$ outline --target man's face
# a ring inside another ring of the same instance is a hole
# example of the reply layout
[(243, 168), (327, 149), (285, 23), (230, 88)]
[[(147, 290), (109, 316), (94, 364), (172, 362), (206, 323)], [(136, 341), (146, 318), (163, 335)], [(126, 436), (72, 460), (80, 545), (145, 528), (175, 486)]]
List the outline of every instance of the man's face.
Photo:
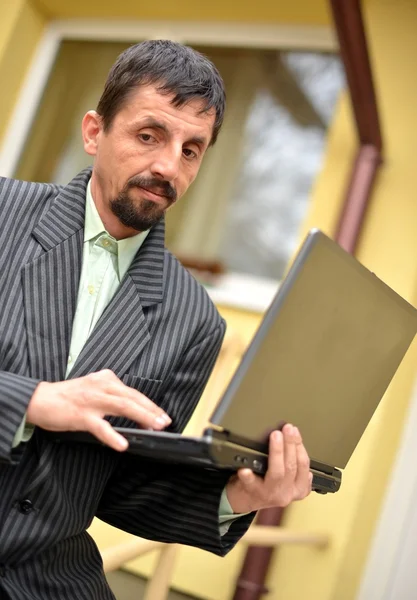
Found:
[(100, 118), (94, 111), (88, 112), (83, 121), (84, 146), (87, 153), (95, 156), (92, 179), (92, 190), (94, 199), (105, 226), (117, 216), (118, 222), (118, 238), (151, 228), (175, 201), (183, 195), (197, 175), (202, 159), (211, 139), (215, 117), (214, 110), (200, 112), (203, 106), (200, 100), (193, 100), (179, 108), (171, 105), (172, 96), (159, 93), (153, 85), (140, 87), (129, 96), (115, 117), (109, 129), (105, 132)]

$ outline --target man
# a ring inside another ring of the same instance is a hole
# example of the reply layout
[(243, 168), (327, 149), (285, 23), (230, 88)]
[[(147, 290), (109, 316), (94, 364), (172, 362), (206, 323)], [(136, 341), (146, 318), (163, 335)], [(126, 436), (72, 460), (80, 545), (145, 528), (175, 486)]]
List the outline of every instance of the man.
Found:
[[(13, 600), (104, 600), (114, 598), (106, 583), (98, 550), (86, 531), (95, 515), (115, 526), (150, 539), (194, 545), (222, 555), (229, 551), (250, 524), (254, 511), (267, 506), (284, 506), (307, 495), (311, 488), (308, 457), (298, 431), (290, 425), (271, 435), (269, 471), (263, 480), (244, 468), (230, 480), (224, 473), (142, 460), (125, 453), (126, 441), (114, 431), (112, 425), (182, 431), (195, 407), (213, 367), (226, 327), (204, 290), (164, 247), (164, 212), (183, 195), (196, 176), (207, 148), (214, 143), (222, 123), (225, 99), (223, 84), (215, 67), (204, 57), (182, 45), (165, 41), (150, 41), (131, 47), (121, 55), (111, 70), (96, 111), (86, 113), (82, 125), (84, 148), (94, 159), (94, 167), (81, 173), (66, 187), (0, 179), (0, 472), (0, 599)], [(53, 444), (43, 430), (82, 430), (91, 432), (106, 445)]]

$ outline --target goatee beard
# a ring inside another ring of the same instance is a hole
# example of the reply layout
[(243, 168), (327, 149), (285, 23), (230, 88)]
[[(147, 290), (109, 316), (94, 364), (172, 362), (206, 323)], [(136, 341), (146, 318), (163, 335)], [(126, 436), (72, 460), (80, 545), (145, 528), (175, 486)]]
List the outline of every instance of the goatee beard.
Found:
[[(125, 187), (117, 197), (110, 201), (110, 207), (113, 213), (124, 226), (131, 228), (139, 232), (146, 231), (150, 229), (160, 221), (168, 207), (177, 199), (177, 192), (169, 182), (152, 178), (153, 179), (147, 179), (140, 177), (134, 177), (128, 181)], [(129, 194), (130, 188), (144, 188), (150, 191), (154, 191), (165, 198), (167, 202), (166, 207), (146, 198), (138, 199), (132, 198)]]

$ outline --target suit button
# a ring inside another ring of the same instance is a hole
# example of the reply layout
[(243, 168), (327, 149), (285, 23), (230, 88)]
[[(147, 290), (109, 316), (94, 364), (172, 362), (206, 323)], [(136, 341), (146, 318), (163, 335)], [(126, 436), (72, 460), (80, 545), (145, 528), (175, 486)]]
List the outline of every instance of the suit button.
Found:
[(21, 513), (25, 514), (29, 514), (34, 509), (33, 504), (29, 499), (25, 499), (19, 502), (19, 509)]

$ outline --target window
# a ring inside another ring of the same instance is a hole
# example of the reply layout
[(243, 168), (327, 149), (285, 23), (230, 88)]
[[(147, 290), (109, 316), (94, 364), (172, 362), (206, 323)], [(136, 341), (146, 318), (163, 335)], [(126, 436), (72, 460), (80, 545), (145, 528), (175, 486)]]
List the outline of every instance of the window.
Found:
[[(321, 165), (328, 125), (331, 119), (338, 94), (343, 84), (343, 72), (338, 56), (330, 53), (194, 46), (209, 56), (219, 68), (225, 81), (228, 98), (228, 107), (223, 129), (215, 146), (208, 151), (197, 179), (185, 196), (167, 215), (167, 245), (178, 256), (220, 261), (227, 271), (269, 279), (275, 282), (280, 280), (297, 241), (299, 228), (307, 211), (310, 192)], [(81, 119), (86, 111), (96, 106), (108, 71), (118, 54), (130, 44), (125, 43), (78, 41), (63, 41), (17, 171), (17, 177), (66, 183), (92, 160), (83, 153), (80, 130)]]

